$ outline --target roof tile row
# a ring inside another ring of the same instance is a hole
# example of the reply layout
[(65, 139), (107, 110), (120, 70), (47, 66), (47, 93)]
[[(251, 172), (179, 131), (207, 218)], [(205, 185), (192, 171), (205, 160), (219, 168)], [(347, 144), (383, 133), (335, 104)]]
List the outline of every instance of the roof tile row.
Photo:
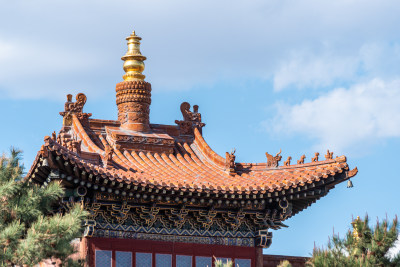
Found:
[[(256, 191), (262, 193), (285, 190), (319, 181), (343, 172), (350, 172), (344, 156), (322, 161), (270, 168), (266, 164), (238, 163), (236, 173), (232, 175), (225, 168), (225, 159), (213, 151), (204, 140), (200, 132), (195, 127), (194, 134), (194, 139), (192, 143), (176, 141), (174, 153), (157, 153), (145, 151), (126, 150), (120, 151), (118, 147), (114, 147), (112, 157), (113, 164), (111, 168), (100, 164), (96, 165), (88, 161), (57, 143), (49, 137), (46, 138), (46, 147), (61, 156), (66, 160), (71, 160), (81, 168), (120, 182), (162, 187), (169, 187), (179, 189), (222, 191), (234, 192), (239, 193), (244, 192), (248, 193)], [(98, 154), (103, 159), (105, 155), (105, 147), (113, 145), (108, 142), (108, 137), (102, 135), (106, 132), (92, 131), (90, 136), (77, 117), (73, 114), (73, 130), (77, 137), (83, 141), (82, 151), (85, 151)], [(93, 133), (100, 141), (103, 147), (99, 147), (93, 139)], [(96, 128), (100, 125), (102, 121), (96, 121)]]

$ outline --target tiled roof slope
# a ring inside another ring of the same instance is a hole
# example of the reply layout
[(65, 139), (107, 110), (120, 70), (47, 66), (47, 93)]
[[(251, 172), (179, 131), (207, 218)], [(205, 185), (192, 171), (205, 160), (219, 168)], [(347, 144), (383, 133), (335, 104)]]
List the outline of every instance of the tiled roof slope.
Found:
[[(179, 127), (175, 126), (151, 125), (153, 132), (146, 134), (137, 134), (133, 137), (142, 138), (147, 141), (138, 140), (139, 143), (127, 143), (122, 146), (116, 143), (110, 131), (113, 128), (115, 133), (119, 127), (117, 121), (90, 120), (86, 128), (75, 114), (73, 117), (70, 135), (81, 141), (80, 151), (71, 151), (67, 145), (62, 146), (59, 138), (46, 138), (45, 148), (72, 160), (89, 171), (94, 171), (126, 183), (138, 183), (177, 189), (186, 189), (196, 191), (212, 191), (250, 194), (255, 192), (263, 194), (295, 189), (308, 184), (312, 184), (336, 175), (344, 174), (345, 180), (355, 175), (357, 170), (350, 171), (345, 156), (308, 163), (304, 163), (286, 166), (268, 167), (266, 163), (235, 163), (234, 172), (226, 167), (227, 160), (216, 153), (208, 146), (198, 128), (194, 128), (193, 135), (179, 136)], [(160, 143), (158, 148), (154, 144), (150, 151), (146, 151), (145, 146), (153, 137), (152, 143)], [(114, 147), (107, 157), (107, 147)], [(126, 130), (125, 135), (129, 137)]]

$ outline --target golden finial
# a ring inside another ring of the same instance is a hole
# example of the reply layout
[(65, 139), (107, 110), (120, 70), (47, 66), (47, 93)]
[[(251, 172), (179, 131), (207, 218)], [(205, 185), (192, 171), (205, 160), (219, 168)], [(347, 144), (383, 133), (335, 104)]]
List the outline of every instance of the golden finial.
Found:
[(147, 58), (141, 54), (140, 49), (140, 41), (142, 38), (136, 35), (134, 30), (131, 35), (126, 38), (128, 46), (128, 50), (126, 54), (121, 58), (124, 61), (123, 68), (126, 73), (123, 76), (124, 81), (140, 80), (144, 80), (145, 76), (142, 73), (145, 67), (144, 63), (143, 61)]

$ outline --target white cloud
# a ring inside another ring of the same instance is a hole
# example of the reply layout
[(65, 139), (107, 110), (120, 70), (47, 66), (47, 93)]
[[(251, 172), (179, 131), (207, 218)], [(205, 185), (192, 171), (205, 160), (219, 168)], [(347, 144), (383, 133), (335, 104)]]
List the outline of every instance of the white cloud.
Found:
[(287, 59), (282, 59), (280, 65), (274, 72), (274, 90), (279, 91), (289, 87), (304, 88), (317, 88), (329, 86), (337, 82), (353, 82), (362, 79), (366, 79), (376, 77), (392, 78), (398, 76), (400, 72), (400, 46), (397, 42), (392, 44), (375, 42), (376, 43), (365, 43), (356, 51), (351, 51), (351, 53), (344, 51), (338, 51), (338, 49), (333, 47), (322, 46), (322, 51), (317, 50), (311, 51), (303, 51), (297, 50), (290, 53)]
[[(122, 74), (122, 64), (119, 58), (126, 52), (125, 38), (134, 27), (142, 39), (142, 53), (148, 57), (145, 73), (155, 90), (181, 90), (205, 85), (223, 80), (258, 79), (275, 79), (276, 89), (282, 89), (289, 86), (308, 87), (328, 86), (338, 80), (352, 80), (359, 75), (358, 66), (361, 62), (371, 77), (378, 73), (386, 73), (385, 61), (391, 66), (400, 66), (394, 51), (386, 53), (386, 46), (393, 47), (400, 42), (400, 33), (397, 28), (400, 23), (400, 6), (397, 0), (381, 1), (344, 0), (332, 1), (307, 0), (303, 1), (286, 0), (282, 1), (214, 1), (208, 0), (193, 2), (179, 0), (167, 1), (80, 1), (56, 2), (48, 0), (34, 1), (9, 1), (3, 4), (0, 13), (0, 24), (9, 26), (0, 28), (1, 42), (12, 44), (13, 58), (0, 61), (0, 91), (14, 97), (32, 97), (35, 90), (38, 97), (60, 95), (60, 88), (52, 86), (43, 86), (49, 77), (58, 87), (86, 88), (92, 83), (98, 92), (109, 91), (108, 82), (113, 83), (120, 81)], [(378, 43), (379, 49), (365, 49), (366, 45)]]
[(388, 256), (392, 258), (393, 258), (398, 254), (400, 253), (400, 236), (395, 243), (395, 246), (391, 248), (388, 252)]
[(279, 91), (291, 86), (299, 88), (315, 88), (328, 86), (337, 80), (346, 80), (353, 79), (358, 68), (359, 62), (358, 58), (354, 56), (339, 56), (332, 52), (325, 52), (322, 54), (315, 54), (315, 52), (310, 52), (296, 51), (291, 55), (289, 60), (285, 62), (282, 62), (280, 67), (278, 67), (274, 74), (274, 90)]
[(317, 148), (323, 148), (327, 147), (341, 151), (343, 148), (347, 148), (352, 146), (365, 144), (366, 141), (372, 143), (383, 138), (394, 137), (400, 137), (400, 79), (388, 81), (384, 81), (380, 79), (374, 79), (370, 81), (354, 85), (349, 88), (338, 88), (315, 99), (311, 100), (305, 100), (299, 104), (291, 106), (283, 104), (278, 105), (278, 112), (272, 123), (273, 127), (273, 131), (280, 134), (287, 133), (304, 135), (317, 140)]
[(0, 40), (0, 60), (3, 61), (10, 59), (15, 56), (16, 56), (16, 50), (14, 46), (12, 44), (4, 42), (5, 41)]
[[(59, 96), (60, 88), (64, 88), (70, 84), (70, 80), (66, 77), (68, 74), (72, 75), (91, 68), (95, 68), (97, 60), (89, 55), (84, 56), (79, 52), (67, 46), (48, 44), (44, 46), (41, 43), (17, 41), (7, 42), (0, 40), (0, 91), (3, 86), (3, 91), (8, 96), (14, 98), (38, 98)], [(82, 81), (75, 81), (73, 86), (77, 86)], [(53, 92), (58, 89), (59, 92)]]

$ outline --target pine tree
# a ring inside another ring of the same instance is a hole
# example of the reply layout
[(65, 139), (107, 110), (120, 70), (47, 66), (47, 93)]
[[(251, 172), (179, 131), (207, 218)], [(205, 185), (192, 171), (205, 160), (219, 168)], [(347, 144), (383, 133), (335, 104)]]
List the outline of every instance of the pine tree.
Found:
[(395, 242), (399, 238), (398, 221), (396, 217), (390, 225), (387, 219), (380, 222), (378, 221), (374, 228), (370, 227), (368, 216), (363, 219), (357, 218), (352, 223), (352, 232), (350, 229), (342, 240), (338, 235), (333, 235), (328, 244), (327, 249), (319, 248), (314, 248), (312, 257), (306, 265), (315, 267), (324, 266), (344, 266), (348, 267), (357, 266), (400, 266), (400, 252), (393, 256), (388, 255), (389, 249), (395, 246)]
[(281, 261), (279, 265), (276, 267), (292, 267), (292, 266), (288, 260), (283, 260), (285, 261)]
[(32, 266), (40, 262), (45, 259), (54, 258), (59, 258), (64, 264), (75, 265), (77, 264), (66, 258), (74, 252), (71, 242), (74, 239), (82, 235), (81, 227), (82, 223), (86, 216), (86, 212), (78, 206), (71, 207), (68, 212), (61, 214), (53, 212), (54, 206), (64, 194), (64, 190), (59, 182), (53, 182), (45, 186), (36, 185), (23, 178), (23, 166), (20, 161), (21, 152), (12, 148), (10, 157), (4, 155), (0, 157), (0, 266), (6, 266), (23, 265)]
[(215, 256), (214, 258), (215, 262), (215, 267), (233, 267), (233, 262), (230, 260), (226, 260), (224, 263), (222, 260), (218, 260)]

